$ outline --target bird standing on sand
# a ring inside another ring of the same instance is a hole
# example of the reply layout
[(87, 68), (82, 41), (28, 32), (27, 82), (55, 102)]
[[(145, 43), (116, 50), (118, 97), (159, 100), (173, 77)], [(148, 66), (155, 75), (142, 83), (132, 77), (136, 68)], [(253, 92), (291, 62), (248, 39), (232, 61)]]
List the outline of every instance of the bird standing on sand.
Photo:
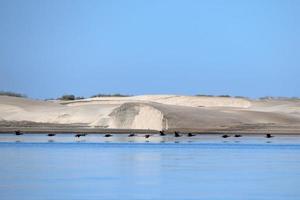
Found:
[(14, 134), (18, 135), (22, 135), (23, 133), (19, 130), (18, 130), (14, 132), (16, 133)]
[(162, 131), (158, 131), (160, 132), (160, 136), (165, 136), (166, 135), (163, 130)]
[(182, 136), (178, 133), (180, 132), (175, 131), (174, 134), (175, 137), (180, 137)]
[(187, 135), (188, 137), (192, 137), (196, 135), (195, 134), (189, 133)]
[(145, 138), (149, 138), (150, 136), (151, 135), (147, 134), (146, 133)]
[(80, 133), (82, 134), (76, 134), (75, 137), (79, 137), (78, 138), (82, 136), (86, 136), (86, 134), (84, 133)]
[(272, 135), (268, 133), (267, 135), (266, 133), (266, 138), (269, 138), (274, 137)]

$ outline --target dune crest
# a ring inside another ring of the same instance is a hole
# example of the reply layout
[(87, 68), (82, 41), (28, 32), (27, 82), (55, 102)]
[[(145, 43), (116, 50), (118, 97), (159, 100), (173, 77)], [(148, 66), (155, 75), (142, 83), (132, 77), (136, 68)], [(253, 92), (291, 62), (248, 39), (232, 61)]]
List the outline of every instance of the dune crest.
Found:
[(100, 104), (119, 104), (131, 102), (134, 103), (142, 102), (147, 103), (151, 102), (155, 103), (159, 103), (169, 105), (183, 106), (196, 107), (230, 107), (243, 108), (247, 108), (251, 106), (251, 101), (241, 98), (218, 97), (196, 96), (190, 96), (168, 95), (139, 95), (141, 96), (119, 97), (98, 97), (85, 99), (74, 101), (69, 101), (64, 103), (65, 105), (72, 106), (91, 105), (91, 104), (95, 105)]

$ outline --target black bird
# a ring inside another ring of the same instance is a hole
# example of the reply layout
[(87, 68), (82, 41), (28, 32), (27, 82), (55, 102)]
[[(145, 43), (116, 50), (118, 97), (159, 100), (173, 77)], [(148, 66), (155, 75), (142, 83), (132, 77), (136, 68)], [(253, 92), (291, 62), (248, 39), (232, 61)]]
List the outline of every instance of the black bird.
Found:
[(223, 138), (226, 138), (231, 137), (229, 136), (225, 134), (226, 135), (222, 135)]
[(54, 136), (57, 135), (53, 133), (49, 133), (48, 136)]
[(19, 130), (18, 130), (14, 132), (16, 133), (14, 134), (18, 135), (22, 135), (23, 133)]
[(134, 137), (135, 135), (136, 134), (132, 133), (127, 136), (129, 137)]
[(158, 131), (160, 132), (160, 136), (165, 136), (166, 135), (163, 130), (162, 131)]
[(272, 135), (268, 133), (267, 135), (266, 133), (266, 138), (269, 138), (274, 137)]
[(233, 136), (235, 137), (243, 137), (241, 135), (237, 134), (235, 135)]
[(82, 136), (86, 136), (86, 134), (84, 133), (79, 133), (81, 134), (76, 134), (75, 137), (79, 137), (78, 138)]
[(192, 137), (196, 135), (195, 134), (189, 133), (187, 135), (188, 137)]
[(180, 133), (175, 131), (174, 134), (175, 137), (181, 137), (181, 135), (179, 134)]
[(146, 133), (145, 138), (149, 138), (150, 136), (151, 135), (147, 134)]
[(104, 137), (111, 137), (113, 135), (111, 134), (105, 134)]
[(84, 133), (78, 133), (80, 134), (76, 134), (75, 137), (79, 137), (78, 138), (82, 136), (86, 136), (86, 134)]

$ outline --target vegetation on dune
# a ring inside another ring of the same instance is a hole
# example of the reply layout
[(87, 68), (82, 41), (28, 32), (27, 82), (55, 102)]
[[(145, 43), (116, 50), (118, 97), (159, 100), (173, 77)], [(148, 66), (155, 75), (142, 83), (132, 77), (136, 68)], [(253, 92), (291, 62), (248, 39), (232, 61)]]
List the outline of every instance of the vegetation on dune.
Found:
[(300, 98), (298, 97), (280, 97), (268, 96), (264, 96), (266, 97), (261, 97), (258, 99), (263, 100), (300, 100)]
[(203, 97), (214, 97), (214, 95), (210, 95), (202, 94), (197, 94), (194, 96)]
[(91, 96), (91, 98), (98, 97), (128, 97), (132, 95), (126, 95), (118, 93), (112, 94), (104, 94), (101, 93)]
[(197, 94), (194, 96), (203, 97), (232, 97), (229, 95), (219, 95), (215, 96), (217, 95), (211, 95), (201, 94)]
[(249, 99), (249, 97), (239, 96), (235, 96), (235, 98), (245, 99)]
[[(298, 97), (282, 97), (270, 96), (266, 96), (264, 97), (260, 97), (259, 100), (300, 100), (300, 98)], [(86, 99), (82, 96), (76, 96), (72, 94), (66, 94), (56, 99), (61, 100), (63, 100), (68, 101)], [(8, 91), (0, 91), (0, 96), (9, 96), (14, 97), (27, 98), (27, 96), (25, 94)], [(98, 97), (128, 97), (133, 95), (127, 95), (118, 93), (108, 94), (98, 93), (100, 94), (92, 95), (91, 98)], [(228, 98), (232, 97), (236, 98), (249, 99), (248, 97), (240, 96), (220, 95), (213, 95), (201, 94), (197, 94), (193, 96), (202, 97), (226, 97)], [(48, 98), (50, 99), (44, 99), (47, 100), (55, 100), (52, 98)]]
[(232, 97), (229, 95), (218, 95), (218, 97)]
[(85, 99), (85, 97), (81, 96), (76, 96), (72, 94), (66, 94), (61, 97), (57, 99), (62, 100), (78, 100)]
[(75, 95), (70, 94), (66, 94), (66, 95), (61, 96), (63, 97), (57, 98), (60, 100), (75, 100)]
[[(267, 96), (258, 98), (260, 100), (300, 100), (300, 98), (298, 97), (286, 97), (270, 96)], [(201, 94), (197, 94), (194, 96), (203, 97), (224, 97), (229, 98), (231, 97), (243, 99), (249, 99), (247, 100), (251, 99), (251, 98), (243, 96), (238, 96), (222, 95), (211, 95)]]
[[(85, 97), (81, 96), (76, 96), (72, 94), (66, 94), (57, 99), (62, 100), (68, 101), (73, 100), (78, 100), (85, 99)], [(91, 98), (96, 97), (127, 97), (131, 95), (126, 95), (117, 93), (113, 94), (104, 94), (101, 93), (91, 96)]]
[(14, 92), (6, 91), (0, 91), (0, 96), (8, 96), (15, 97), (26, 98), (27, 96), (23, 94)]
[(223, 95), (211, 95), (201, 94), (197, 94), (194, 96), (201, 97), (225, 97), (230, 98), (231, 97), (243, 99), (250, 99), (247, 97), (241, 96), (237, 96)]

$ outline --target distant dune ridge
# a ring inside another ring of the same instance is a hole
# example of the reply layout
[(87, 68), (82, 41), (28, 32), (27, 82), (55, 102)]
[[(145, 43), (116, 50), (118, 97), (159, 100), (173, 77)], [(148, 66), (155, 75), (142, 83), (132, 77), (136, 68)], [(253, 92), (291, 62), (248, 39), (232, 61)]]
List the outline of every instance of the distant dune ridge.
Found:
[(250, 100), (242, 98), (222, 97), (189, 96), (167, 95), (143, 95), (141, 96), (119, 97), (99, 97), (69, 101), (53, 100), (55, 101), (41, 101), (22, 98), (4, 96), (0, 96), (0, 121), (8, 123), (27, 121), (27, 122), (63, 124), (81, 124), (91, 128), (137, 129), (197, 131), (244, 131), (253, 132), (263, 131), (300, 132), (300, 100)]

